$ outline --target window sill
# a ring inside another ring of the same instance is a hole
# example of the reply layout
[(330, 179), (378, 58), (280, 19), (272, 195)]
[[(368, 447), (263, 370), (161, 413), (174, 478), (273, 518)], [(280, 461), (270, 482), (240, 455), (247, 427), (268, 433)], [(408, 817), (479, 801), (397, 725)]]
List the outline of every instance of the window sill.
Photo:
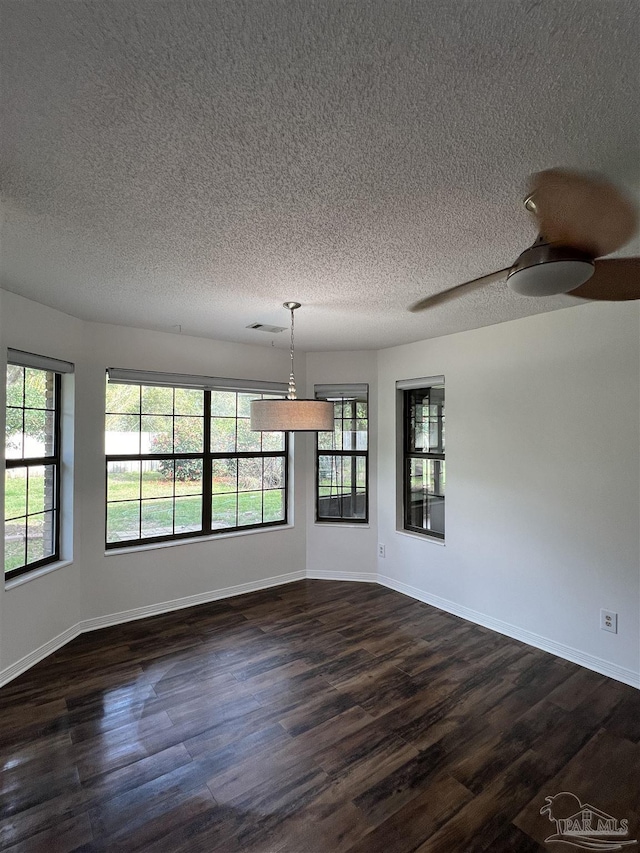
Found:
[(239, 530), (226, 533), (213, 534), (205, 536), (156, 542), (141, 545), (129, 546), (124, 546), (120, 548), (105, 549), (104, 557), (112, 557), (126, 554), (130, 554), (197, 543), (208, 542), (224, 539), (242, 537), (253, 534), (261, 534), (294, 529), (294, 524), (283, 524), (283, 525), (245, 530)]
[(416, 533), (409, 531), (396, 529), (396, 534), (418, 540), (419, 541), (428, 542), (443, 547), (446, 545), (447, 541), (423, 534)]
[(69, 559), (67, 560), (60, 560), (54, 563), (49, 564), (33, 570), (34, 571), (20, 575), (5, 582), (5, 590), (9, 590), (30, 582), (38, 578), (64, 567), (72, 564), (73, 560)]

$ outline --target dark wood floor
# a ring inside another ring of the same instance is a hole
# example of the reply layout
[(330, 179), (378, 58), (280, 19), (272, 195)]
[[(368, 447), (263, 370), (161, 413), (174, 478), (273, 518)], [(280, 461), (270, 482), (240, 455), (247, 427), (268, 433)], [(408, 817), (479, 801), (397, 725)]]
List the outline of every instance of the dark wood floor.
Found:
[(628, 840), (638, 838), (640, 803), (640, 692), (373, 584), (306, 581), (83, 635), (0, 690), (0, 766), (2, 770), (0, 850), (55, 853), (133, 850), (196, 853), (410, 853), (572, 851), (566, 843), (543, 844), (556, 827), (540, 810), (546, 798), (565, 791), (629, 824)]

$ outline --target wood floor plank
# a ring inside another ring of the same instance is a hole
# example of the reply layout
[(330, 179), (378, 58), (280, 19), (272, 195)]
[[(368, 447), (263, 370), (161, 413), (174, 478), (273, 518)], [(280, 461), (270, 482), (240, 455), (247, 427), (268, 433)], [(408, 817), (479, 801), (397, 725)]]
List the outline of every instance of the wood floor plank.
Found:
[(20, 811), (0, 821), (0, 849), (4, 850), (12, 846), (44, 833), (50, 838), (55, 834), (56, 827), (66, 819), (82, 814), (86, 811), (84, 791), (80, 788), (69, 792), (60, 793), (56, 792), (54, 796)]
[(171, 727), (145, 737), (142, 744), (149, 755), (166, 749), (174, 745), (190, 743), (196, 739), (202, 739), (202, 753), (215, 750), (233, 743), (250, 734), (264, 729), (278, 722), (279, 712), (269, 712), (260, 705), (257, 710), (251, 710), (238, 716), (222, 719), (212, 718), (209, 711), (197, 712)]
[(355, 798), (354, 802), (374, 825), (381, 824), (389, 817), (430, 787), (438, 775), (442, 775), (441, 769), (446, 758), (438, 744), (430, 749), (419, 753), (386, 775)]
[(148, 850), (150, 845), (159, 842), (163, 844), (166, 835), (178, 827), (191, 824), (202, 817), (216, 812), (216, 803), (207, 787), (203, 786), (197, 790), (184, 792), (178, 791), (158, 802), (150, 803), (148, 808), (138, 813), (127, 822), (122, 822), (111, 835), (105, 836), (102, 827), (98, 826), (96, 830), (108, 844), (110, 850), (132, 852)]
[(122, 826), (138, 826), (151, 804), (157, 805), (163, 801), (169, 803), (186, 796), (192, 791), (202, 789), (208, 777), (215, 773), (215, 763), (206, 758), (191, 761), (149, 781), (143, 783), (112, 798), (100, 800), (90, 808), (89, 813), (95, 836), (99, 838), (107, 838), (119, 831)]
[(166, 774), (192, 760), (182, 744), (166, 751), (135, 762), (120, 769), (90, 778), (81, 787), (62, 793), (56, 790), (52, 793), (53, 799), (46, 799), (31, 808), (27, 808), (0, 822), (0, 849), (4, 849), (3, 845), (24, 840), (40, 833), (54, 834), (55, 828), (61, 820), (78, 816), (92, 806), (96, 806), (143, 784)]
[(638, 709), (637, 694), (637, 690), (627, 686), (622, 686), (621, 699), (615, 710), (607, 721), (606, 726), (608, 731), (621, 737), (637, 743), (640, 742), (640, 713)]
[(490, 849), (494, 841), (517, 814), (524, 803), (530, 800), (532, 794), (548, 781), (551, 771), (543, 759), (528, 750), (490, 785), (463, 807), (432, 836), (416, 849), (415, 853), (450, 853), (455, 850), (470, 853)]
[(296, 707), (283, 713), (280, 718), (280, 723), (288, 732), (294, 736), (298, 735), (323, 722), (327, 721), (358, 704), (351, 696), (342, 693), (328, 685), (325, 691), (308, 699), (303, 699), (298, 702)]
[(23, 841), (4, 849), (8, 853), (71, 853), (87, 843), (93, 840), (92, 828), (87, 814), (82, 814), (77, 817), (59, 821), (54, 828), (47, 829)]
[(523, 754), (532, 747), (534, 742), (549, 735), (566, 720), (567, 713), (550, 701), (543, 700), (520, 717), (508, 732), (493, 736), (479, 743), (474, 743), (473, 753), (449, 764), (449, 773), (474, 793), (479, 793), (491, 782)]
[[(280, 725), (274, 725), (260, 731), (252, 732), (241, 738), (234, 740), (231, 744), (214, 751), (193, 741), (188, 741), (184, 744), (194, 759), (202, 758), (206, 756), (215, 757), (215, 781), (222, 781), (225, 771), (235, 774), (244, 766), (247, 779), (253, 779), (253, 770), (258, 767), (268, 766), (268, 762), (258, 760), (263, 753), (268, 752), (271, 758), (287, 749), (293, 744), (293, 740)], [(295, 754), (299, 755), (296, 745)], [(244, 779), (245, 774), (239, 773)]]
[(572, 710), (595, 691), (607, 679), (603, 676), (585, 669), (580, 669), (559, 685), (547, 696), (548, 700), (567, 710)]
[(72, 763), (44, 773), (7, 777), (2, 778), (2, 797), (0, 803), (0, 820), (3, 820), (52, 798), (61, 792), (69, 792), (80, 789), (80, 781), (77, 768)]
[(464, 805), (473, 799), (473, 794), (456, 780), (446, 774), (441, 774), (416, 795), (378, 824), (349, 849), (348, 853), (370, 853), (370, 851), (393, 851), (393, 853), (410, 853), (432, 835)]
[(83, 802), (87, 808), (97, 806), (102, 802), (109, 800), (165, 775), (180, 767), (190, 764), (192, 757), (183, 743), (135, 762), (127, 766), (104, 774), (93, 776), (83, 782)]
[(21, 853), (451, 853), (537, 853), (555, 826), (540, 812), (546, 797), (564, 791), (629, 823), (630, 831), (640, 833), (640, 692), (375, 584), (304, 581), (108, 628), (80, 636), (0, 690), (0, 849)]
[(295, 740), (296, 747), (300, 756), (324, 756), (328, 749), (353, 734), (372, 724), (375, 720), (365, 710), (358, 706), (354, 706), (296, 735)]
[(219, 803), (228, 804), (238, 801), (253, 802), (256, 798), (274, 797), (280, 789), (296, 788), (292, 795), (298, 795), (301, 791), (301, 779), (324, 779), (326, 775), (320, 766), (310, 757), (301, 757), (298, 753), (294, 742), (291, 741), (270, 752), (268, 761), (257, 762), (253, 755), (242, 757), (225, 767), (220, 767), (217, 762), (213, 772), (207, 783), (211, 792)]
[(416, 757), (418, 753), (416, 749), (395, 736), (390, 737), (377, 729), (375, 723), (341, 740), (316, 759), (318, 763), (332, 778), (332, 795), (335, 802), (341, 802), (346, 798), (354, 800), (378, 782), (382, 782), (390, 774)]
[(520, 829), (540, 843), (555, 831), (553, 822), (540, 814), (540, 808), (545, 805), (545, 799), (564, 792), (570, 793), (582, 803), (599, 809), (619, 820), (625, 819), (629, 821), (628, 838), (639, 840), (640, 827), (637, 814), (640, 797), (640, 745), (600, 729), (555, 775), (546, 782), (543, 792), (528, 803), (515, 818), (514, 822)]
[[(280, 853), (324, 853), (329, 850), (333, 853), (349, 853), (354, 842), (369, 830), (369, 825), (362, 814), (353, 803), (348, 800), (338, 805), (331, 801), (324, 802), (321, 794), (308, 805), (299, 809), (271, 828), (269, 834), (269, 851), (276, 850)], [(264, 838), (255, 839), (245, 838), (242, 853), (255, 853), (256, 849), (264, 846)]]

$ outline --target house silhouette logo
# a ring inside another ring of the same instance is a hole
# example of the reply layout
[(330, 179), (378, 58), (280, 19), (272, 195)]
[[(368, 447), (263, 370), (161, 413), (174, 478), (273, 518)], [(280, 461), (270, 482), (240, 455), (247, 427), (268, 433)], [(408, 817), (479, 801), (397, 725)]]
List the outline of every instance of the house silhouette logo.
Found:
[(545, 843), (562, 842), (583, 850), (594, 851), (619, 851), (636, 844), (636, 840), (628, 840), (628, 819), (618, 819), (589, 804), (584, 804), (571, 792), (562, 792), (552, 797), (546, 796), (545, 804), (540, 810), (540, 814), (546, 814), (549, 820), (556, 823), (556, 833), (545, 839)]

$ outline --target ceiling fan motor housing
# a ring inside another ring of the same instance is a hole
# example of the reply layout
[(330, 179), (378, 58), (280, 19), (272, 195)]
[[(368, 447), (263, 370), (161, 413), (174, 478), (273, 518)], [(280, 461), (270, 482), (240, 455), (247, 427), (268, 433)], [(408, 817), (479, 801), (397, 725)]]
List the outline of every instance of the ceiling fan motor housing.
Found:
[(583, 284), (593, 275), (595, 269), (593, 257), (572, 247), (554, 245), (537, 240), (535, 244), (521, 254), (510, 269), (508, 276), (508, 283), (512, 290), (520, 295), (537, 297), (555, 295), (569, 292)]

